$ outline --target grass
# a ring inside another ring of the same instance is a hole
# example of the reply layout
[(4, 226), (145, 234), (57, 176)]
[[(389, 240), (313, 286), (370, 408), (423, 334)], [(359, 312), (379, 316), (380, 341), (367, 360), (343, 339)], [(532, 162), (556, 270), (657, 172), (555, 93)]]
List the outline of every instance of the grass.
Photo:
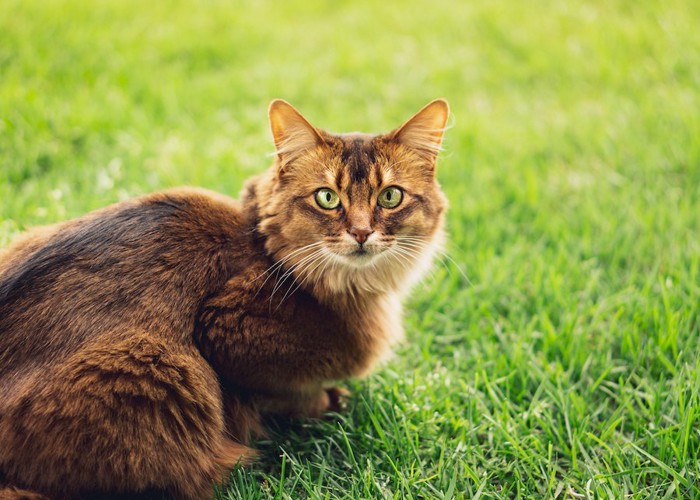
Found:
[(0, 245), (27, 227), (71, 218), (111, 202), (170, 186), (192, 184), (236, 195), (245, 178), (266, 168), (272, 148), (265, 117), (266, 104), (275, 96), (291, 100), (317, 125), (333, 130), (388, 131), (433, 97), (448, 97), (454, 116), (438, 174), (449, 198), (450, 257), (466, 270), (467, 280), (448, 259), (411, 295), (405, 320), (409, 338), (394, 360), (366, 380), (348, 382), (355, 395), (350, 413), (326, 422), (279, 424), (273, 440), (258, 444), (265, 458), (253, 468), (237, 470), (221, 498), (621, 498), (700, 498), (700, 112), (700, 3), (678, 0), (564, 2), (446, 1), (392, 3), (299, 1), (222, 2), (105, 0), (90, 6), (78, 1), (3, 0), (0, 13)]

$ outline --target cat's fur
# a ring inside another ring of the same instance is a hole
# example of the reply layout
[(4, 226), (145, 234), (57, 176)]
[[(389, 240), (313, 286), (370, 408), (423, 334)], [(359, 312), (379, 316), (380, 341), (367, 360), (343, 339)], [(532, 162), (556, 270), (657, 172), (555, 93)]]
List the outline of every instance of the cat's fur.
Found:
[[(265, 412), (314, 417), (339, 408), (344, 391), (332, 387), (333, 381), (366, 374), (402, 335), (400, 299), (441, 244), (445, 200), (435, 179), (435, 163), (448, 113), (447, 102), (436, 99), (398, 129), (385, 135), (331, 134), (313, 127), (285, 101), (274, 101), (268, 110), (277, 151), (276, 162), (267, 172), (247, 182), (240, 202), (208, 191), (187, 188), (161, 192), (117, 204), (61, 224), (28, 232), (0, 255), (0, 498), (88, 496), (101, 493), (163, 490), (178, 498), (205, 498), (234, 465), (255, 455), (246, 445), (250, 436), (262, 432), (261, 417)], [(380, 208), (376, 198), (386, 185), (404, 189), (404, 199), (397, 208)], [(314, 193), (325, 186), (339, 193), (341, 206), (330, 211), (319, 207)]]

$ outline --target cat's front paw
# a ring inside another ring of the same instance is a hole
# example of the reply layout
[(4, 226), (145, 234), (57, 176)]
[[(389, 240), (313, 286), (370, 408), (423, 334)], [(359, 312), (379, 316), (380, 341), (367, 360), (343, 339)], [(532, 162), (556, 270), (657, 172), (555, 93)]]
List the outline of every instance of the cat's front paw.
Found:
[(327, 412), (343, 413), (348, 410), (348, 405), (351, 394), (348, 390), (338, 387), (333, 387), (325, 389), (328, 399), (328, 405), (326, 409)]

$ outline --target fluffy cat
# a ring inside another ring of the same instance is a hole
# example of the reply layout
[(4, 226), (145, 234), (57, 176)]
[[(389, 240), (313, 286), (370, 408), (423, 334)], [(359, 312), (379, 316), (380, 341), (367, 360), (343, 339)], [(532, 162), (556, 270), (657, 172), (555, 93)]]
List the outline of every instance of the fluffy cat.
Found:
[(28, 232), (0, 254), (0, 498), (57, 498), (161, 490), (176, 498), (205, 498), (237, 463), (251, 460), (256, 453), (246, 445), (250, 437), (263, 432), (261, 417), (267, 413), (317, 417), (330, 410), (339, 410), (345, 394), (332, 381), (365, 375), (402, 336), (400, 298), (421, 275), (442, 242), (445, 199), (435, 178), (436, 159), (449, 111), (446, 101), (439, 99), (428, 104), (399, 128), (385, 135), (332, 134), (314, 127), (286, 101), (272, 101), (268, 113), (277, 153), (273, 167), (246, 183), (239, 201), (208, 191), (188, 188), (160, 192), (106, 207), (74, 220)]

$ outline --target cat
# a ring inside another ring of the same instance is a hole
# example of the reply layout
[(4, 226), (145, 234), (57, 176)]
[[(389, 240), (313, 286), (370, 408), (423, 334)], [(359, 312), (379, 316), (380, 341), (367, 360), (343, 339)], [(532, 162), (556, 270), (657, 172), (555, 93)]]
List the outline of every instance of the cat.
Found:
[(205, 498), (213, 494), (213, 485), (224, 481), (230, 469), (256, 458), (248, 440), (265, 433), (262, 416), (318, 417), (329, 411), (340, 411), (348, 395), (334, 381), (366, 375), (402, 337), (401, 298), (417, 281), (443, 243), (446, 201), (434, 174), (449, 110), (446, 100), (437, 98), (387, 135), (333, 134), (314, 127), (289, 103), (275, 99), (268, 109), (276, 153), (272, 168), (245, 183), (239, 201), (203, 189), (183, 188), (159, 192), (109, 206), (73, 220), (27, 232), (0, 254), (0, 498), (63, 498), (160, 490), (174, 498)]

